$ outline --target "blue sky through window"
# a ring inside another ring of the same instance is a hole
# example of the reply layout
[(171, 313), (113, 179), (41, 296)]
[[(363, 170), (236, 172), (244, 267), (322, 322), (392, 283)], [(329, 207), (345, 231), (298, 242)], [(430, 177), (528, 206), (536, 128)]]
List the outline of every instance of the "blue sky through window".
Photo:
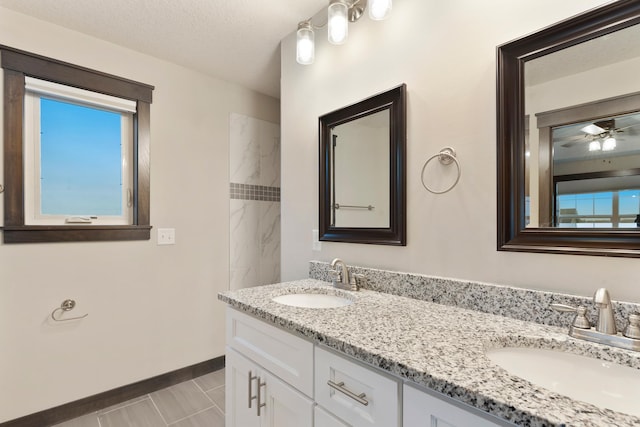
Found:
[(640, 190), (627, 190), (623, 191), (620, 191), (620, 206), (619, 210), (621, 215), (636, 215), (640, 214)]
[(122, 214), (122, 165), (121, 142), (121, 114), (46, 98), (42, 97), (40, 107), (41, 127), (41, 213), (45, 215), (93, 215), (98, 216)]

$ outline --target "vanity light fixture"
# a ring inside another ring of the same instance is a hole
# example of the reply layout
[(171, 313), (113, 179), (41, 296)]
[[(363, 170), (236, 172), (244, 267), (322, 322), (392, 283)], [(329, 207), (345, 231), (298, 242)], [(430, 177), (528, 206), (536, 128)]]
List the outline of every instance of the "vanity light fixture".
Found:
[(305, 65), (313, 64), (315, 55), (314, 31), (310, 20), (303, 21), (298, 24), (296, 51), (296, 59), (298, 63)]
[(349, 22), (356, 22), (364, 13), (368, 6), (370, 19), (375, 20), (383, 20), (388, 17), (392, 8), (392, 0), (330, 0), (329, 6), (327, 12), (327, 23), (319, 26), (312, 25), (311, 18), (304, 21), (299, 22), (296, 37), (296, 59), (299, 64), (308, 65), (314, 63), (315, 39), (314, 30), (320, 29), (327, 25), (328, 40), (331, 44), (338, 45), (344, 44), (348, 37), (348, 26)]
[(369, 9), (369, 15), (370, 19), (375, 20), (382, 20), (386, 19), (389, 15), (392, 8), (392, 0), (370, 0)]
[(345, 43), (348, 35), (348, 19), (349, 9), (345, 0), (331, 0), (328, 10), (328, 40), (331, 44), (340, 45)]

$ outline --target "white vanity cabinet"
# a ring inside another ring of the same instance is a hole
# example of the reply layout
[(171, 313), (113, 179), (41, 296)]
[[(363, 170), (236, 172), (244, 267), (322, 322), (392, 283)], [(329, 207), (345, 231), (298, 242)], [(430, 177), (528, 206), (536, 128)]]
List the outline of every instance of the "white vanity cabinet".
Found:
[(307, 341), (232, 309), (227, 309), (226, 385), (225, 422), (227, 427), (313, 427), (313, 420), (313, 344)]
[(317, 345), (229, 307), (227, 313), (226, 384), (226, 427), (496, 427), (502, 427), (511, 425), (475, 409), (459, 403), (453, 403), (447, 397), (423, 391), (390, 374), (368, 366), (349, 357)]
[(405, 383), (403, 393), (403, 427), (502, 427), (510, 424), (500, 424), (490, 421), (481, 415), (477, 415), (471, 412), (475, 408), (469, 408), (469, 411), (430, 394), (417, 389)]

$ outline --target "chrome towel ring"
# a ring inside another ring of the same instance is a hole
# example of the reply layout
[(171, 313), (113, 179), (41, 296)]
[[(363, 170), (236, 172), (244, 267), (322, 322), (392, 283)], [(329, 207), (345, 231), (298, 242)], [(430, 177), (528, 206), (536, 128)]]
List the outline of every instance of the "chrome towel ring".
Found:
[[(461, 168), (459, 163), (457, 159), (455, 150), (451, 147), (445, 147), (440, 150), (440, 152), (430, 157), (425, 163), (422, 169), (421, 176), (422, 184), (426, 190), (434, 194), (441, 194), (445, 193), (449, 191), (455, 187), (459, 181), (461, 174)], [(430, 188), (425, 184), (424, 179), (424, 173), (428, 164), (437, 157), (439, 161), (442, 165), (450, 165), (451, 163), (455, 163), (457, 170), (457, 175), (454, 183), (449, 187), (443, 190), (434, 190)]]
[(56, 317), (57, 312), (66, 312), (72, 310), (76, 304), (75, 300), (70, 299), (66, 299), (61, 303), (60, 307), (55, 308), (51, 313), (51, 317), (54, 321), (59, 322), (74, 320), (81, 319), (87, 317), (88, 313), (81, 316), (66, 318)]

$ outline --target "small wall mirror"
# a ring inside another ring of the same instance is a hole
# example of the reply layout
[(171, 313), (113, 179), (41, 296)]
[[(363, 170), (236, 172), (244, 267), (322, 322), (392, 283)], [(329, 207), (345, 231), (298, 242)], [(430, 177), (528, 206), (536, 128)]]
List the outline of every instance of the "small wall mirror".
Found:
[(354, 104), (321, 116), (320, 121), (320, 240), (343, 242), (397, 245), (406, 245), (406, 84)]
[(640, 2), (618, 1), (585, 13), (498, 47), (498, 250), (571, 253), (614, 256), (640, 256), (640, 77)]

